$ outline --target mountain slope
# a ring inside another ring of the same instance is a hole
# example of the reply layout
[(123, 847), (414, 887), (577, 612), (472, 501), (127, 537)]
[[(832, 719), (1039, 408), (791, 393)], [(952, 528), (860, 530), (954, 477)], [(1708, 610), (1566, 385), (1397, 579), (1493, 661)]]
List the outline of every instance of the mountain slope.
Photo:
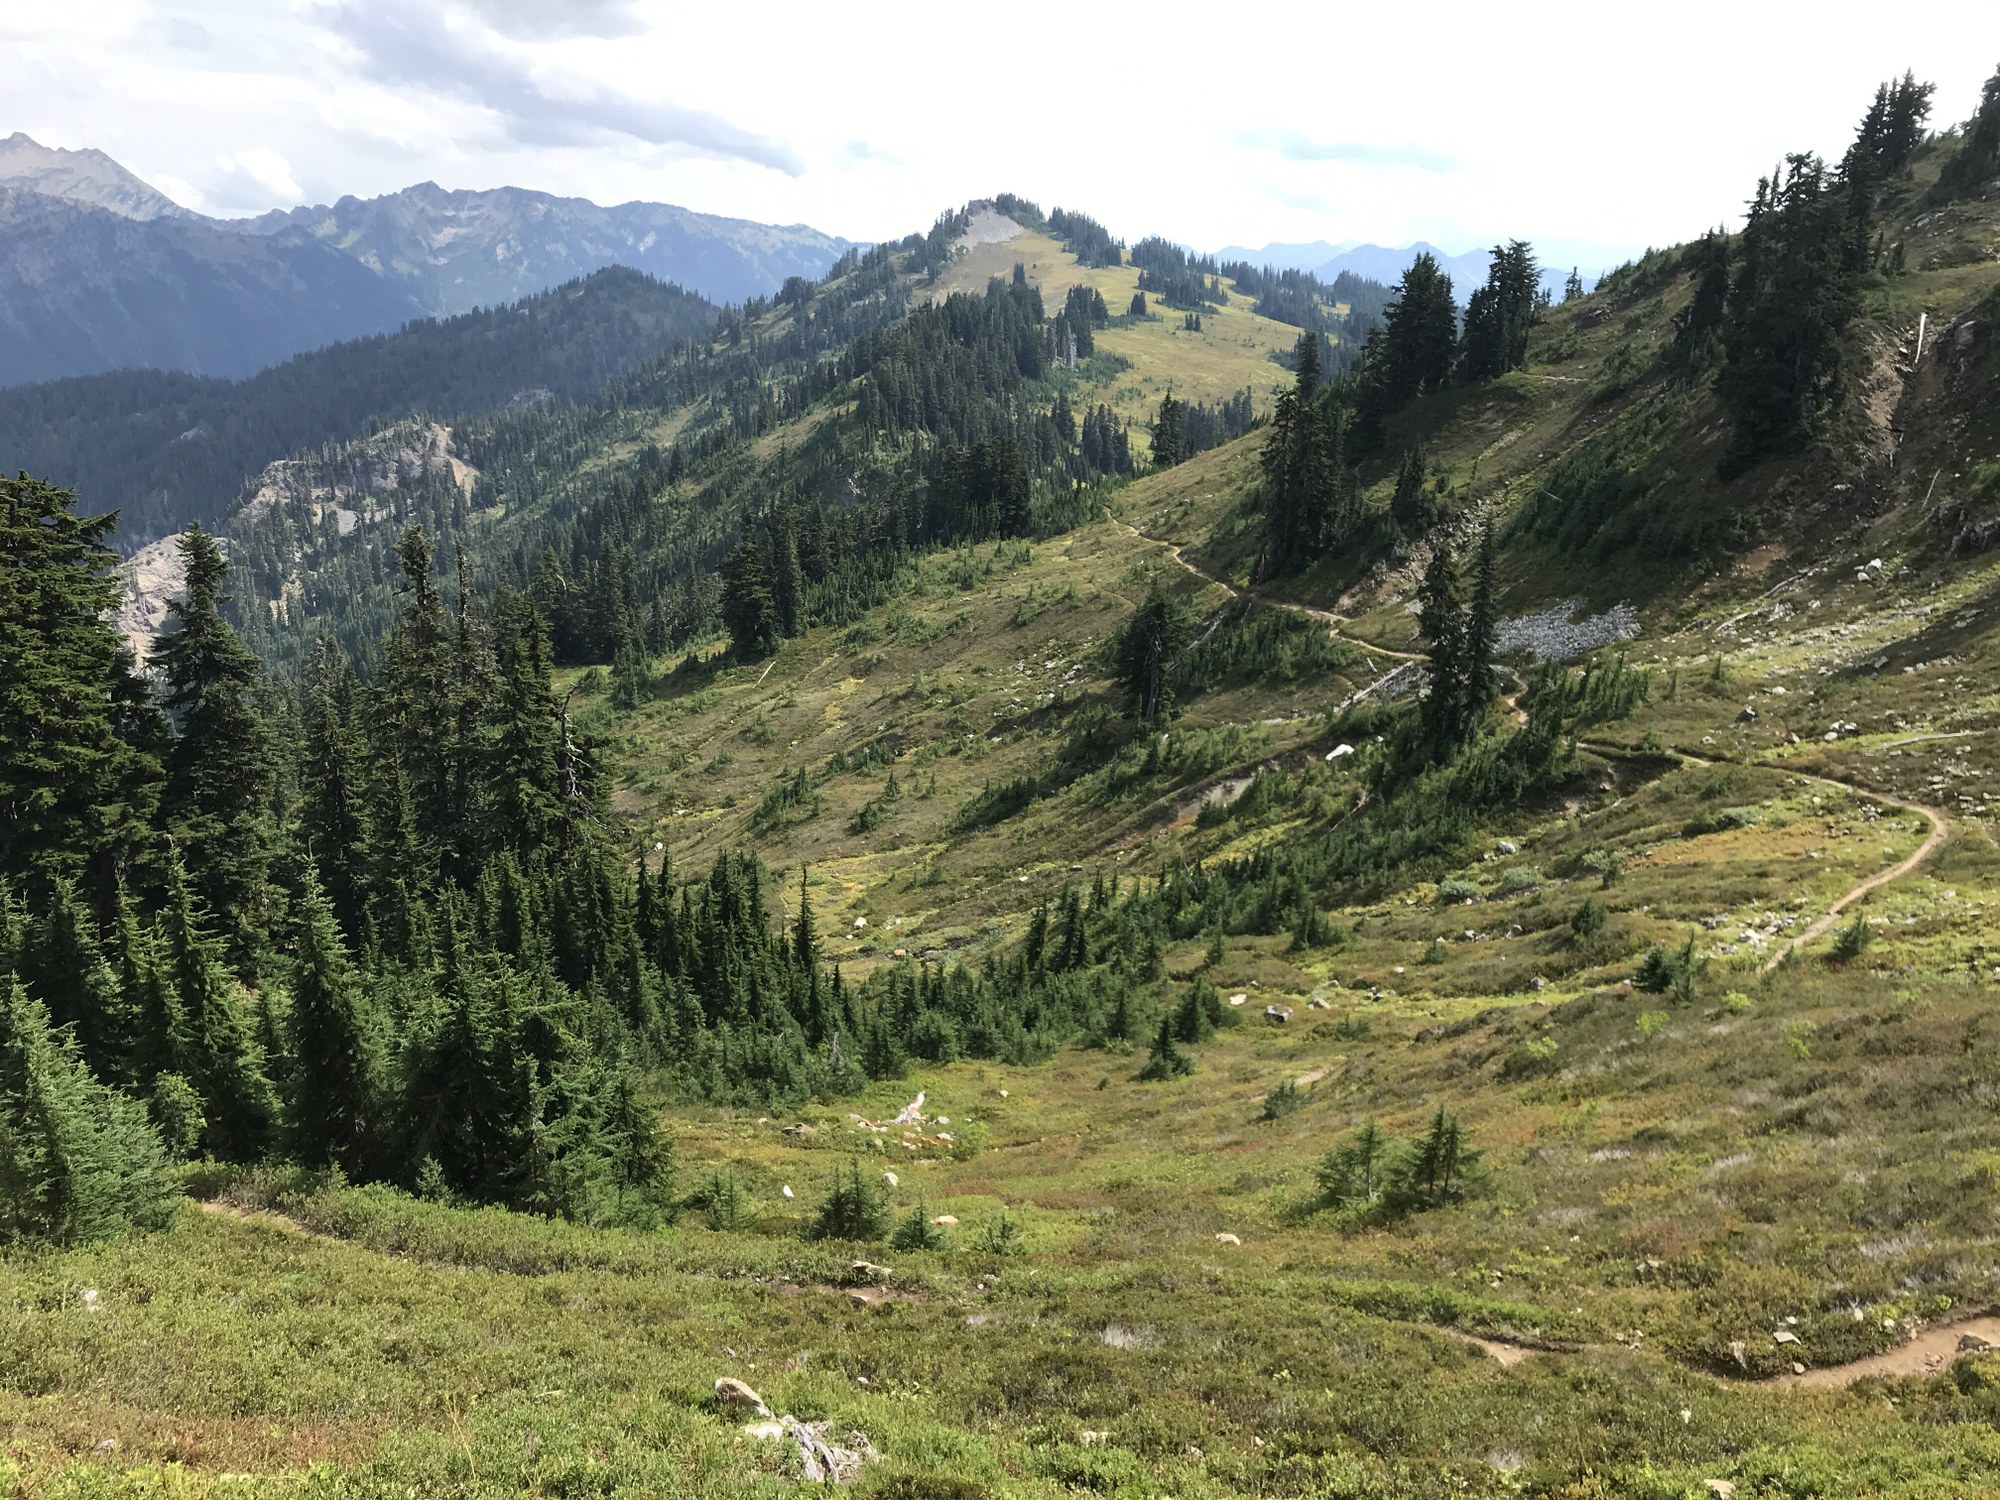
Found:
[(147, 367), (240, 377), (308, 348), (395, 328), (422, 310), (403, 290), (297, 230), (265, 238), (245, 236), (196, 219), (165, 215), (146, 220), (19, 188), (0, 188), (0, 386), (120, 369)]
[(772, 226), (639, 201), (610, 207), (518, 188), (449, 193), (429, 182), (385, 197), (279, 211), (246, 221), (213, 220), (182, 209), (100, 151), (51, 150), (18, 132), (0, 143), (0, 386), (143, 367), (236, 379), (301, 352), (384, 332), (420, 315), (448, 316), (512, 303), (616, 265), (676, 283), (720, 304), (774, 293), (791, 278), (819, 279), (850, 244), (804, 226)]
[(343, 198), (331, 206), (307, 206), (263, 216), (244, 227), (265, 235), (295, 228), (358, 260), (408, 292), (430, 313), (445, 315), (508, 302), (611, 265), (625, 265), (689, 287), (716, 302), (738, 302), (775, 291), (791, 276), (818, 279), (850, 243), (803, 226), (775, 226), (702, 214), (672, 205), (634, 202), (611, 206), (512, 187), (481, 191), (447, 191), (427, 182), (375, 199)]
[(14, 187), (117, 214), (141, 222), (165, 217), (191, 219), (199, 217), (171, 200), (97, 149), (72, 150), (45, 147), (18, 130), (0, 143), (0, 187)]
[(555, 406), (671, 349), (710, 326), (716, 310), (703, 299), (629, 270), (613, 269), (511, 306), (440, 321), (416, 320), (392, 334), (331, 345), (235, 382), (158, 370), (127, 371), (0, 390), (0, 445), (13, 467), (66, 478), (93, 508), (121, 511), (121, 541), (133, 546), (198, 520), (212, 525), (225, 516), (246, 484), (265, 465), (290, 454), (345, 443), (377, 426), (421, 412), (449, 423), (514, 402)]

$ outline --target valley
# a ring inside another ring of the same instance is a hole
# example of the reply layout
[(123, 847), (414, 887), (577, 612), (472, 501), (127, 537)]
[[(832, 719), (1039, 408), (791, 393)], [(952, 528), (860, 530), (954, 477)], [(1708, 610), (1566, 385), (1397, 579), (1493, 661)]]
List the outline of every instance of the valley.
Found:
[[(1653, 251), (1558, 300), (1520, 241), (1457, 301), (1428, 256), (1373, 292), (1200, 257), (1004, 193), (730, 307), (607, 271), (504, 317), (472, 315), (221, 389), (99, 391), (105, 424), (50, 436), (27, 396), (9, 410), (55, 454), (125, 433), (105, 483), (159, 491), (182, 397), (234, 445), (141, 557), (162, 715), (117, 652), (115, 567), (91, 498), (7, 480), (11, 615), (45, 632), (0, 702), (16, 724), (67, 721), (0, 765), (0, 1187), (0, 1495), (784, 1495), (827, 1478), (884, 1500), (1071, 1495), (1746, 1500), (1999, 1494), (2000, 995), (2000, 199), (1968, 165), (1985, 125), (1927, 135), (1912, 78), (1868, 115), (1838, 173), (1791, 161), (1738, 235)], [(391, 383), (403, 406), (329, 400)]]

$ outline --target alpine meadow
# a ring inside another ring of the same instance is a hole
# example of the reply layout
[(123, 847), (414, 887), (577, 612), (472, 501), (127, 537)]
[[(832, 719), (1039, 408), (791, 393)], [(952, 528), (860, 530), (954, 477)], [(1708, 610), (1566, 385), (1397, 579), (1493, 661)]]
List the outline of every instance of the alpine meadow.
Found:
[[(1839, 142), (1703, 188), (1727, 220), (1597, 268), (1537, 240), (1530, 211), (1470, 259), (1352, 242), (1207, 252), (1105, 208), (993, 192), (881, 241), (578, 193), (418, 188), (263, 213), (155, 189), (100, 151), (0, 144), (0, 1498), (777, 1496), (831, 1486), (880, 1500), (1071, 1496), (1360, 1500), (1928, 1500), (2000, 1494), (2000, 737), (2000, 71), (1963, 118), (1879, 36), (1881, 87), (1848, 101)], [(616, 17), (485, 3), (410, 6), (371, 53), (365, 5), (318, 7), (326, 48), (400, 87), (456, 47), (483, 109), (538, 98), (537, 47), (624, 46)], [(662, 103), (709, 179), (817, 172), (724, 119)], [(576, 156), (653, 103), (573, 86), (567, 123), (511, 116), (504, 164), (548, 137)], [(1194, 104), (1148, 139), (1203, 193)]]

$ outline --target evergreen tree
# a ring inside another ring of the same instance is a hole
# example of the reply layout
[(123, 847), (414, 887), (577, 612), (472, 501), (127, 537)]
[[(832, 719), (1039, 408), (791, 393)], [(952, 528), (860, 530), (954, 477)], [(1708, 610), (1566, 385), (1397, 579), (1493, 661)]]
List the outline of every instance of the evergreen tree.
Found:
[(482, 802), (486, 788), (487, 714), (497, 689), (493, 639), (470, 584), (467, 556), (462, 546), (457, 551), (457, 590), (449, 649), (448, 790), (444, 806), (444, 822), (437, 834), (446, 854), (450, 871), (462, 885), (470, 883), (476, 872), (485, 825)]
[(93, 1079), (73, 1043), (54, 1030), (44, 1007), (15, 980), (0, 975), (0, 1245), (77, 1242), (105, 1238), (130, 1228), (161, 1228), (169, 1221), (176, 1189), (166, 1173), (163, 1147), (137, 1101)]
[(1383, 421), (1417, 396), (1443, 388), (1450, 381), (1458, 338), (1458, 321), (1451, 280), (1427, 251), (1416, 258), (1400, 279), (1395, 299), (1386, 307), (1382, 324), (1370, 333), (1363, 357), (1358, 403), (1364, 430), (1371, 442), (1379, 440)]
[(1455, 557), (1448, 538), (1440, 536), (1434, 541), (1430, 560), (1420, 585), (1418, 622), (1428, 653), (1427, 689), (1421, 710), (1426, 740), (1437, 752), (1446, 752), (1459, 743), (1467, 720), (1469, 689), (1466, 656), (1466, 628)]
[(1171, 706), (1167, 685), (1168, 672), (1193, 637), (1193, 623), (1185, 601), (1162, 590), (1156, 581), (1142, 604), (1124, 624), (1110, 644), (1115, 673), (1131, 697), (1143, 723), (1153, 723)]
[(1495, 595), (1495, 551), (1493, 527), (1490, 516), (1482, 522), (1475, 565), (1472, 597), (1466, 608), (1463, 641), (1464, 710), (1468, 726), (1493, 701), (1497, 691), (1494, 671), (1498, 624)]
[(1191, 1075), (1195, 1069), (1192, 1060), (1179, 1051), (1175, 1041), (1173, 1016), (1163, 1016), (1154, 1038), (1148, 1058), (1138, 1076), (1143, 1081), (1154, 1082), (1170, 1080)]
[(430, 1161), (451, 1191), (480, 1202), (511, 1202), (532, 1198), (538, 1187), (536, 1144), (538, 1121), (533, 1060), (522, 1049), (520, 981), (504, 965), (466, 951), (454, 899), (446, 899), (439, 944), (440, 962), (432, 1011), (418, 1022), (404, 1093), (404, 1123), (409, 1136), (402, 1159), (411, 1164)]
[(179, 1002), (167, 974), (155, 931), (143, 922), (136, 907), (121, 887), (116, 893), (110, 962), (132, 1027), (133, 1047), (127, 1061), (125, 1076), (134, 1084), (149, 1087), (158, 1073), (173, 1066), (176, 1038), (183, 1033)]
[(881, 1239), (888, 1230), (888, 1210), (879, 1187), (863, 1174), (858, 1161), (851, 1161), (844, 1172), (837, 1168), (826, 1196), (805, 1229), (805, 1238), (816, 1240), (872, 1241)]
[(1935, 84), (1918, 82), (1908, 70), (1903, 77), (1880, 85), (1842, 164), (1844, 177), (1861, 183), (1870, 194), (1906, 167), (1925, 137), (1925, 125), (1931, 111)]
[(1686, 252), (1683, 263), (1695, 286), (1690, 302), (1674, 316), (1673, 354), (1683, 365), (1695, 362), (1715, 330), (1722, 326), (1728, 305), (1730, 269), (1730, 248), (1727, 236), (1719, 231), (1709, 231)]
[(1859, 307), (1858, 276), (1863, 269), (1847, 199), (1816, 156), (1793, 155), (1780, 176), (1761, 180), (1741, 236), (1741, 265), (1731, 288), (1723, 334), (1727, 360), (1716, 387), (1733, 424), (1733, 440), (1722, 464), (1726, 473), (1740, 472), (1763, 457), (1800, 444), (1818, 418), (1836, 403), (1842, 387), (1845, 331)]
[(747, 656), (766, 655), (774, 648), (780, 634), (776, 610), (756, 541), (746, 537), (724, 560), (721, 614), (737, 651)]
[(108, 622), (121, 600), (114, 553), (104, 542), (116, 518), (76, 516), (73, 495), (24, 476), (0, 479), (0, 879), (36, 893), (57, 876), (80, 880), (93, 906), (107, 904), (121, 876), (137, 868), (152, 844), (151, 819), (158, 798), (163, 725), (121, 639)]
[(925, 1201), (921, 1198), (899, 1223), (891, 1237), (891, 1247), (900, 1251), (938, 1251), (950, 1248), (950, 1238), (944, 1227), (931, 1223)]
[(1517, 240), (1493, 248), (1487, 283), (1474, 292), (1467, 305), (1458, 362), (1458, 378), (1466, 383), (1489, 380), (1525, 366), (1529, 333), (1538, 315), (1539, 271), (1528, 243)]
[(1363, 1122), (1349, 1140), (1328, 1153), (1317, 1166), (1318, 1207), (1368, 1207), (1375, 1204), (1384, 1189), (1392, 1143), (1371, 1118)]
[(1213, 1034), (1222, 1010), (1220, 997), (1213, 984), (1203, 977), (1196, 977), (1186, 988), (1173, 1014), (1172, 1034), (1175, 1041), (1192, 1045), (1208, 1040)]
[(250, 973), (269, 925), (269, 876), (274, 760), (269, 734), (257, 706), (258, 663), (222, 616), (227, 563), (216, 540), (196, 523), (177, 544), (185, 571), (184, 596), (169, 605), (170, 627), (159, 636), (152, 655), (166, 685), (165, 703), (179, 727), (168, 760), (160, 815), (179, 848), (195, 895), (219, 923), (230, 962), (242, 973)]
[(1155, 421), (1151, 445), (1151, 452), (1155, 467), (1166, 468), (1178, 465), (1185, 456), (1181, 428), (1181, 414), (1183, 403), (1176, 400), (1170, 387), (1161, 402)]
[(1268, 573), (1280, 574), (1306, 567), (1343, 543), (1351, 530), (1357, 505), (1354, 483), (1343, 461), (1341, 411), (1323, 398), (1320, 380), (1319, 335), (1309, 331), (1297, 343), (1294, 387), (1279, 397), (1261, 462), (1265, 478), (1266, 539), (1263, 566)]
[(489, 847), (511, 850), (524, 858), (558, 851), (563, 845), (565, 800), (561, 772), (560, 709), (553, 692), (548, 625), (531, 599), (507, 590), (495, 602), (497, 671), (493, 708), (495, 730), (489, 753)]
[(1573, 267), (1565, 282), (1563, 302), (1567, 303), (1576, 300), (1585, 295), (1585, 291), (1582, 279), (1577, 268)]
[(1400, 1212), (1420, 1211), (1444, 1205), (1460, 1197), (1478, 1169), (1480, 1153), (1468, 1147), (1461, 1122), (1439, 1104), (1427, 1133), (1391, 1171), (1385, 1189), (1391, 1207)]
[(365, 918), (367, 827), (366, 745), (353, 717), (362, 692), (350, 663), (334, 641), (321, 636), (305, 672), (303, 686), (303, 754), (299, 767), (298, 827), (307, 854), (316, 869), (344, 933), (352, 942), (362, 935)]
[(298, 900), (290, 998), (290, 1047), (293, 1059), (290, 1122), (299, 1159), (312, 1166), (341, 1165), (351, 1176), (365, 1175), (374, 1164), (387, 1088), (387, 1069), (382, 1037), (373, 1019), (361, 976), (351, 967), (330, 902), (308, 868), (305, 886)]
[(452, 760), (454, 709), (453, 632), (432, 572), (433, 548), (423, 529), (412, 525), (397, 540), (395, 554), (406, 583), (404, 611), (385, 643), (373, 697), (370, 739), (383, 765), (372, 778), (385, 801), (372, 832), (375, 844), (395, 861), (383, 874), (421, 888), (435, 880), (441, 856), (454, 849), (459, 834)]
[(128, 1080), (139, 1040), (130, 1006), (133, 995), (123, 987), (105, 956), (93, 920), (71, 881), (56, 880), (47, 909), (20, 945), (15, 968), (32, 995), (46, 1006), (53, 1024), (73, 1034), (85, 1063), (96, 1077), (112, 1083)]
[(1964, 126), (1957, 149), (1947, 158), (1930, 193), (1931, 201), (1941, 203), (1972, 195), (2000, 177), (2000, 69), (1983, 85), (1980, 103), (1974, 115)]
[(1427, 533), (1439, 520), (1442, 508), (1435, 488), (1428, 483), (1425, 456), (1420, 444), (1406, 450), (1400, 463), (1389, 506), (1389, 514), (1399, 533), (1406, 538), (1415, 539)]
[(1062, 898), (1057, 940), (1051, 967), (1058, 974), (1082, 968), (1088, 961), (1088, 940), (1081, 896), (1073, 885), (1065, 887)]
[(172, 1054), (177, 1067), (200, 1093), (209, 1127), (204, 1143), (216, 1157), (238, 1161), (253, 1161), (271, 1145), (275, 1124), (275, 1101), (242, 1006), (241, 992), (228, 972), (221, 947), (204, 928), (204, 913), (176, 851), (170, 858), (165, 902), (161, 914), (163, 971), (174, 995)]

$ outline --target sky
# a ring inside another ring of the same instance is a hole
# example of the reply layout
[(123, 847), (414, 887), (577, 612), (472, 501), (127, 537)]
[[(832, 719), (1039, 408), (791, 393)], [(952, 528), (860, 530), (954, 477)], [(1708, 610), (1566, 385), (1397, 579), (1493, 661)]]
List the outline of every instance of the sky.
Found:
[(1836, 0), (1685, 0), (1673, 6), (1336, 3), (1179, 7), (1006, 0), (1006, 4), (623, 0), (0, 0), (0, 49), (9, 59), (0, 135), (20, 129), (49, 146), (99, 147), (188, 207), (224, 217), (431, 182), (453, 189), (518, 185), (610, 203), (640, 198), (875, 241), (926, 228), (941, 210), (1004, 190), (1090, 213), (1127, 240), (1155, 232), (1202, 249), (1283, 241), (1431, 242), (1457, 252), (1510, 236), (1534, 240), (1545, 262), (1604, 266), (1737, 218), (1756, 181), (1789, 150), (1839, 154), (1879, 80), (1908, 68), (1937, 84), (1935, 127), (1966, 118), (2000, 59), (2000, 4), (1987, 0), (1924, 0), (1887, 7)]

